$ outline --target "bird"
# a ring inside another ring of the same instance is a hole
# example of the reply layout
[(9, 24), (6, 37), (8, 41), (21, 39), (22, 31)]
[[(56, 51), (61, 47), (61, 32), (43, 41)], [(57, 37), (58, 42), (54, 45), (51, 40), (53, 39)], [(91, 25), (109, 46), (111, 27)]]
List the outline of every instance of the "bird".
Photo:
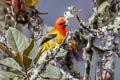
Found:
[(54, 26), (50, 29), (48, 33), (43, 39), (40, 45), (41, 47), (39, 52), (34, 60), (36, 61), (34, 62), (37, 62), (41, 54), (46, 51), (49, 50), (53, 49), (56, 45), (57, 44), (61, 44), (63, 40), (66, 35), (67, 30), (66, 29), (67, 23), (64, 17), (60, 17), (56, 19)]

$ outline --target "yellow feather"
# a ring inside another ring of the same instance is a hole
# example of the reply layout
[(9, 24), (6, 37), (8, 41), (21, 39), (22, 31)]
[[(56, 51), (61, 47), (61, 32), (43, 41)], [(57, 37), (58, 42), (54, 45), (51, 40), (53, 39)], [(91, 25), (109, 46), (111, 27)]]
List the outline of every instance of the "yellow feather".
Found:
[(51, 28), (49, 33), (48, 34), (48, 38), (50, 34), (56, 34), (57, 35), (56, 38), (50, 40), (46, 42), (42, 45), (42, 47), (46, 47), (46, 50), (54, 48), (56, 45), (56, 44), (60, 44), (62, 42), (63, 38), (62, 34), (57, 30), (53, 27), (54, 28)]
[(26, 5), (30, 7), (35, 6), (38, 2), (38, 0), (25, 0)]

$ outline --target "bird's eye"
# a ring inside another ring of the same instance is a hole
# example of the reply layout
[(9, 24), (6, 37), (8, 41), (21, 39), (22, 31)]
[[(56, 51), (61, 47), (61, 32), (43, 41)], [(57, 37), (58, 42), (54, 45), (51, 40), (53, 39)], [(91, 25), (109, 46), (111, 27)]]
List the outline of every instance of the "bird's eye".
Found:
[(61, 25), (63, 25), (63, 23), (58, 24)]
[(58, 25), (62, 25), (61, 26), (65, 24), (66, 23), (61, 23)]

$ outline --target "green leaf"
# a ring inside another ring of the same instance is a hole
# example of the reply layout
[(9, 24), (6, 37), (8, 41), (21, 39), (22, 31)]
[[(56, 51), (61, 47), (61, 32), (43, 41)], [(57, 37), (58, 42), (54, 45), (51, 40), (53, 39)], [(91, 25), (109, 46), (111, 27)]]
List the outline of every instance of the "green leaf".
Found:
[(34, 45), (34, 41), (32, 40), (29, 46), (24, 50), (23, 55), (28, 56), (31, 50), (33, 49)]
[(16, 61), (24, 70), (25, 68), (23, 61), (23, 57), (22, 53), (17, 53), (16, 57), (15, 58)]
[(98, 8), (98, 13), (100, 13), (100, 14), (104, 12), (106, 8), (106, 6), (110, 5), (109, 4), (106, 0), (105, 2), (101, 4)]
[(25, 70), (27, 70), (30, 66), (32, 62), (32, 59), (29, 58), (25, 56), (20, 53), (17, 53), (16, 57), (15, 58), (16, 62)]
[(17, 70), (21, 71), (22, 69), (19, 65), (14, 59), (10, 58), (7, 58), (0, 60), (0, 64), (4, 65), (8, 67), (10, 67), (14, 69), (18, 69)]
[(68, 51), (67, 51), (64, 49), (60, 48), (60, 49), (59, 53), (58, 51), (56, 57), (62, 57), (66, 55)]
[(9, 80), (16, 77), (21, 77), (22, 79), (22, 76), (20, 75), (15, 74), (15, 73), (4, 71), (0, 71), (0, 80)]
[(39, 51), (39, 47), (34, 41), (34, 46), (32, 50), (30, 52), (28, 57), (32, 59), (34, 59), (38, 53)]
[(29, 58), (25, 56), (23, 56), (23, 60), (25, 68), (26, 71), (29, 67), (30, 69), (31, 62), (32, 64), (32, 59)]
[(9, 28), (7, 32), (7, 36), (8, 42), (14, 51), (19, 52), (23, 52), (25, 49), (27, 45), (27, 38), (17, 30), (14, 28)]
[(105, 1), (109, 1), (107, 0), (96, 0), (96, 1), (98, 5), (99, 6), (105, 2)]
[(61, 73), (59, 69), (59, 68), (56, 67), (52, 65), (48, 64), (46, 68), (46, 71), (41, 74), (40, 76), (48, 78), (53, 78), (57, 79), (61, 78)]

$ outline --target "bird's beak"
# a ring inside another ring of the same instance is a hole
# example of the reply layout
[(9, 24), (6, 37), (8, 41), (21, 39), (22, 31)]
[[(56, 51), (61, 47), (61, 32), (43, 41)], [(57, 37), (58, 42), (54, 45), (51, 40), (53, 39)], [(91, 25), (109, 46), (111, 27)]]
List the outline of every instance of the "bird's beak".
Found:
[(69, 24), (65, 23), (60, 25), (63, 27), (69, 26), (67, 25)]
[(67, 22), (66, 24), (65, 22), (64, 26), (68, 26)]

